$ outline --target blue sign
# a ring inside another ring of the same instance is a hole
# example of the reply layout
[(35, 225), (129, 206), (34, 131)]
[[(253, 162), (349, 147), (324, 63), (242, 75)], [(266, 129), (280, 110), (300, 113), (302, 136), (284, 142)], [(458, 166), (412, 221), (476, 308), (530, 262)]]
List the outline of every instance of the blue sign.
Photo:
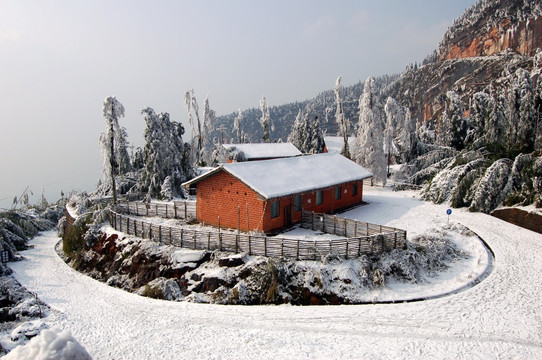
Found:
[(452, 210), (451, 209), (447, 209), (446, 212), (447, 215), (451, 215), (452, 214)]

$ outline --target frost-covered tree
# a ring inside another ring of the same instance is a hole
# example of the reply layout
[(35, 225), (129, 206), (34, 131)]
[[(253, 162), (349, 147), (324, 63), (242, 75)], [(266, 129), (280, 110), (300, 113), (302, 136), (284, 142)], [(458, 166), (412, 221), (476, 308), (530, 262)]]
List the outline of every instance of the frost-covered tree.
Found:
[(199, 107), (193, 89), (185, 92), (185, 106), (187, 110), (188, 114), (188, 120), (192, 130), (192, 138), (196, 145), (195, 155), (196, 155), (195, 163), (201, 166), (203, 148), (202, 129), (199, 113)]
[(127, 151), (126, 131), (119, 126), (119, 119), (125, 116), (125, 110), (122, 104), (113, 96), (105, 99), (103, 103), (103, 115), (106, 121), (106, 131), (100, 135), (100, 141), (103, 163), (103, 172), (105, 181), (111, 181), (111, 186), (113, 198), (115, 204), (117, 199), (115, 177), (120, 174), (120, 170), (127, 171), (131, 168), (129, 157)]
[(445, 146), (452, 147), (461, 151), (464, 147), (464, 141), (466, 134), (466, 124), (463, 118), (463, 107), (460, 99), (457, 93), (453, 91), (448, 91), (446, 94), (445, 109), (442, 115), (440, 130), (437, 136), (437, 140), (440, 145)]
[(213, 131), (215, 130), (217, 119), (215, 111), (210, 108), (209, 101), (207, 96), (204, 101), (203, 118), (203, 128), (202, 141), (204, 149), (202, 153), (207, 154), (204, 158), (205, 163), (213, 162), (210, 159), (214, 150), (214, 143), (211, 137)]
[(325, 148), (325, 144), (323, 131), (321, 130), (319, 118), (318, 116), (315, 116), (312, 124), (311, 131), (312, 135), (311, 136), (311, 148), (310, 152), (313, 153), (323, 153)]
[(335, 119), (338, 127), (338, 136), (343, 137), (343, 146), (340, 154), (350, 159), (351, 155), (348, 143), (348, 138), (350, 126), (350, 122), (345, 116), (343, 108), (343, 101), (341, 95), (341, 88), (340, 84), (342, 76), (339, 76), (336, 81), (334, 89), (336, 109)]
[(370, 77), (365, 81), (363, 93), (359, 99), (359, 110), (360, 112), (358, 126), (358, 130), (356, 138), (355, 161), (363, 166), (367, 167), (374, 174), (374, 180), (381, 182), (384, 186), (386, 183), (386, 159), (384, 154), (383, 141), (383, 127), (381, 118), (376, 108), (376, 104), (374, 90), (374, 79)]
[(265, 97), (261, 97), (263, 98), (260, 101), (260, 109), (262, 114), (260, 119), (260, 123), (263, 131), (262, 140), (265, 144), (271, 142), (271, 133), (274, 129), (274, 127), (272, 123), (270, 118), (270, 114)]
[(243, 134), (241, 126), (241, 124), (243, 120), (243, 113), (240, 108), (239, 110), (238, 108), (238, 115), (235, 117), (233, 126), (234, 130), (237, 134), (237, 141), (238, 143), (242, 143), (243, 139)]
[(520, 68), (514, 74), (510, 90), (508, 93), (508, 111), (507, 116), (509, 121), (508, 136), (509, 148), (516, 148), (521, 151), (528, 152), (534, 150), (536, 124), (535, 101), (535, 95), (530, 74), (527, 70)]
[(188, 144), (183, 143), (182, 136), (184, 133), (184, 128), (179, 122), (171, 121), (168, 113), (161, 113), (157, 115), (151, 107), (144, 107), (141, 112), (144, 117), (146, 124), (144, 135), (146, 143), (143, 151), (144, 167), (142, 172), (138, 181), (138, 187), (140, 191), (147, 193), (149, 197), (162, 197), (167, 195), (170, 187), (172, 196), (183, 196), (181, 184), (191, 178), (193, 174), (192, 168), (190, 166), (190, 148)]
[(295, 146), (301, 151), (303, 152), (302, 148), (305, 142), (307, 135), (305, 127), (305, 122), (303, 118), (302, 110), (299, 110), (294, 122), (291, 132), (288, 136), (287, 141), (291, 143)]
[(402, 110), (400, 106), (394, 98), (388, 96), (384, 107), (384, 111), (386, 119), (386, 123), (384, 133), (384, 151), (386, 155), (388, 167), (387, 168), (387, 176), (390, 176), (389, 170), (389, 166), (391, 163), (391, 159), (392, 155), (397, 155), (396, 150), (397, 147), (394, 140), (397, 127), (402, 125)]
[(477, 137), (483, 136), (487, 131), (491, 122), (491, 118), (494, 116), (493, 112), (495, 107), (493, 103), (493, 98), (488, 94), (484, 92), (478, 92), (473, 95), (471, 102), (471, 109), (470, 116), (472, 123), (473, 127)]

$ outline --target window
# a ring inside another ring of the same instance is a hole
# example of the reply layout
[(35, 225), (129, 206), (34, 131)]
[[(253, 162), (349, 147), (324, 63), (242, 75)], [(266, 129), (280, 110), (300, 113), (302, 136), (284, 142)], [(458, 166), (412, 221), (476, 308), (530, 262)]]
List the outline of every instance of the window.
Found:
[(358, 192), (358, 184), (356, 183), (354, 183), (353, 186), (352, 196), (356, 196)]
[(300, 195), (296, 195), (294, 199), (294, 211), (297, 212), (301, 211), (302, 209), (302, 196)]
[(279, 200), (276, 200), (271, 202), (271, 218), (275, 218), (279, 217)]
[(341, 186), (337, 186), (336, 188), (335, 186), (335, 200), (339, 200), (341, 197)]
[(316, 192), (316, 205), (321, 205), (323, 202), (323, 192), (321, 190)]

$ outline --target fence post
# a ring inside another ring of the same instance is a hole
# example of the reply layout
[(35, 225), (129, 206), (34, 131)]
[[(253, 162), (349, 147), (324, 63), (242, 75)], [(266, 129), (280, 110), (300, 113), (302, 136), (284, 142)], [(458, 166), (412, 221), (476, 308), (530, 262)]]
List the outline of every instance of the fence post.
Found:
[(347, 237), (347, 220), (345, 217), (344, 226), (344, 236)]
[(249, 235), (248, 238), (249, 252), (249, 256), (253, 255), (251, 253), (251, 235)]
[(284, 257), (284, 239), (281, 239), (281, 257)]
[(348, 259), (349, 245), (349, 239), (347, 239), (346, 242), (346, 248), (345, 259)]
[(397, 231), (395, 231), (394, 234), (394, 248), (398, 247), (397, 246)]
[(333, 241), (329, 240), (329, 252), (330, 256), (332, 252), (332, 242)]
[(184, 217), (186, 220), (187, 216), (187, 203), (188, 202), (184, 201)]
[(139, 202), (135, 202), (136, 208), (136, 215), (139, 216), (138, 203)]
[(163, 226), (159, 225), (159, 243), (162, 244), (162, 227)]
[(183, 248), (183, 234), (184, 230), (185, 229), (181, 228), (181, 248)]
[(235, 251), (236, 255), (238, 253), (239, 241), (239, 234), (236, 235), (235, 244)]
[(366, 223), (366, 230), (367, 228), (366, 232), (366, 236), (369, 236), (369, 223)]
[(240, 231), (240, 206), (238, 206), (238, 234)]
[(210, 244), (211, 232), (208, 232), (207, 246), (207, 250), (210, 250)]
[(168, 205), (166, 202), (166, 207), (165, 216), (166, 220), (168, 217)]
[(316, 260), (317, 250), (316, 241), (313, 241), (314, 253), (314, 260)]
[(358, 258), (361, 254), (361, 237), (359, 238), (358, 251)]
[(267, 237), (264, 237), (264, 256), (267, 256)]
[(315, 214), (316, 213), (312, 212), (312, 229), (314, 232), (315, 228), (315, 219), (314, 221)]
[(298, 238), (297, 243), (297, 259), (301, 258), (300, 257), (300, 241)]
[(169, 227), (169, 244), (172, 245), (172, 227)]
[(129, 227), (130, 220), (131, 219), (127, 218), (127, 222), (126, 231), (127, 234), (130, 234)]
[(120, 218), (120, 227), (119, 231), (122, 232), (122, 215)]
[(177, 216), (177, 205), (175, 201), (174, 203), (174, 211), (175, 219), (179, 218)]
[(196, 250), (197, 246), (196, 247), (197, 237), (197, 230), (194, 230), (193, 241), (194, 239), (194, 250)]
[(134, 234), (137, 238), (137, 222), (134, 218)]
[(220, 231), (218, 235), (219, 239), (219, 251), (222, 251), (222, 234)]

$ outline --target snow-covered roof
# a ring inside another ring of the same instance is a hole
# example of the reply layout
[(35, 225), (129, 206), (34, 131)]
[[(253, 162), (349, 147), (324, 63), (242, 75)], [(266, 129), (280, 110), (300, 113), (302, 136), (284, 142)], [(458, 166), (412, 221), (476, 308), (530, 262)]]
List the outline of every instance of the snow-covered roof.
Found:
[(223, 146), (228, 150), (234, 147), (237, 151), (242, 151), (247, 159), (255, 159), (278, 158), (298, 156), (303, 154), (291, 143), (251, 143), (249, 144), (224, 144)]
[(350, 160), (337, 153), (328, 153), (262, 161), (243, 162), (223, 164), (209, 172), (183, 184), (183, 186), (190, 186), (220, 171), (225, 171), (237, 178), (263, 197), (267, 199), (275, 198), (287, 195), (301, 193), (332, 186), (352, 181), (361, 180), (373, 176), (369, 171)]

